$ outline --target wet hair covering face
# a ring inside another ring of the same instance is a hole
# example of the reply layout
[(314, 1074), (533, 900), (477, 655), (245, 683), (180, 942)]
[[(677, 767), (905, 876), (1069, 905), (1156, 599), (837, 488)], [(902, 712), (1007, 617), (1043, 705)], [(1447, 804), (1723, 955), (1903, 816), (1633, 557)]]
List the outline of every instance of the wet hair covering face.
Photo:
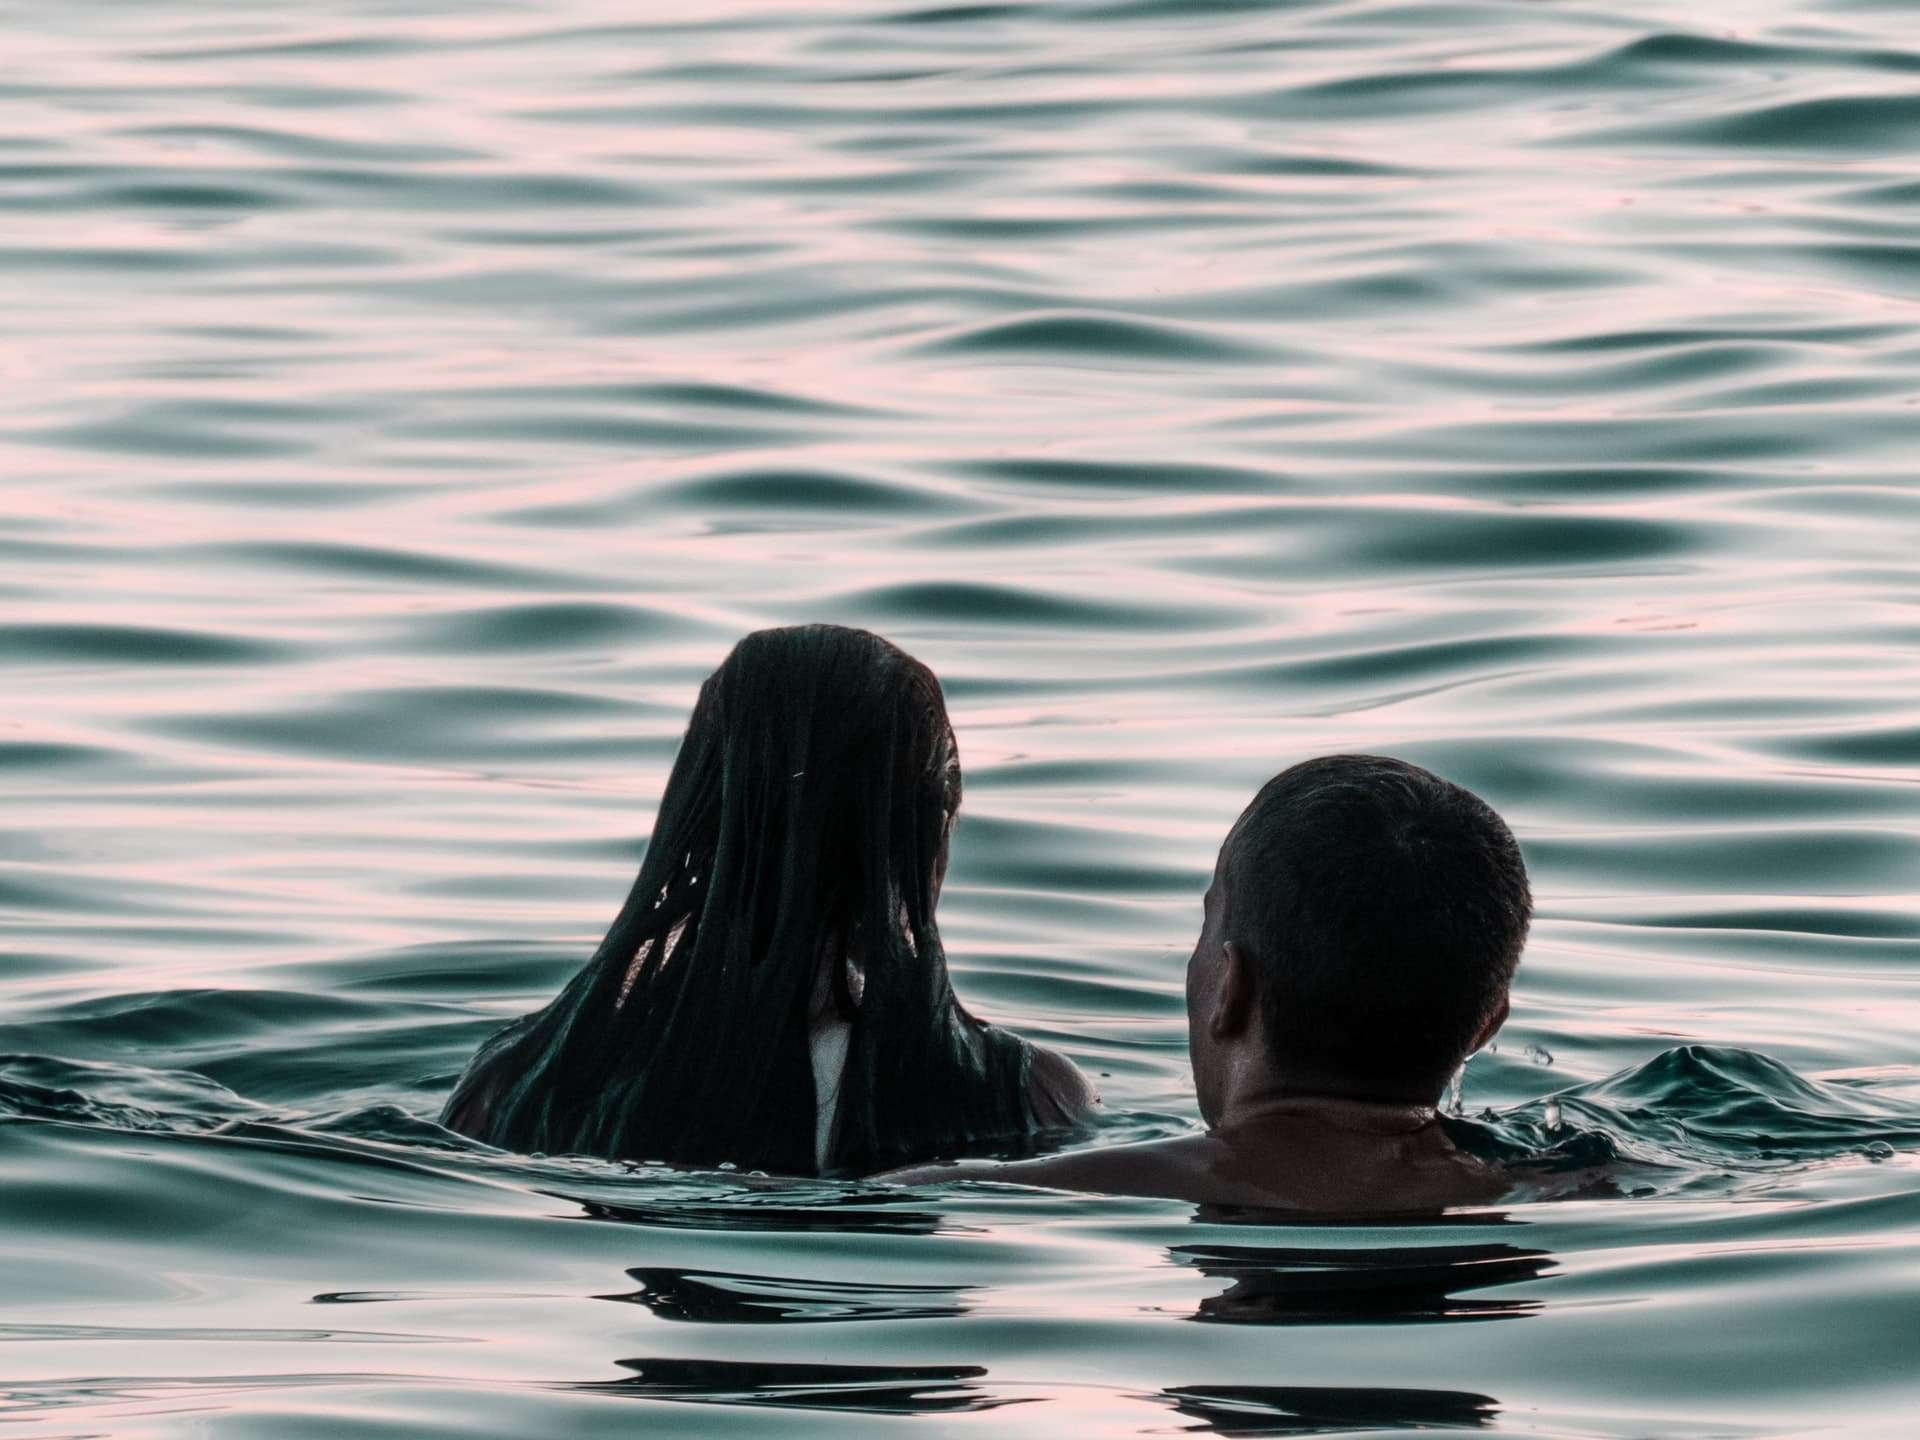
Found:
[[(460, 1080), (442, 1116), (448, 1126), (509, 1149), (813, 1174), (815, 1107), (808, 1020), (823, 963), (832, 978), (832, 1003), (852, 1026), (828, 1171), (857, 1173), (1003, 1143), (1031, 1132), (1026, 1043), (965, 1013), (953, 992), (933, 915), (936, 867), (959, 795), (958, 755), (937, 682), (928, 668), (867, 631), (811, 625), (749, 634), (704, 684), (670, 777), (639, 876), (595, 956), (550, 1005), (488, 1040)], [(851, 957), (863, 973), (857, 996), (841, 957)]]

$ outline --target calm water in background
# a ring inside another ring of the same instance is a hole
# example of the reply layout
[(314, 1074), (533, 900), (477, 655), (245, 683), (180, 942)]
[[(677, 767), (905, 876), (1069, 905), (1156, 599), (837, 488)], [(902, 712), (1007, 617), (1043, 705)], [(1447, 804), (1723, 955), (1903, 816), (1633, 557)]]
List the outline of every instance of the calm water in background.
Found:
[[(1910, 477), (1920, 431), (1920, 17), (1892, 0), (1456, 2), (1089, 0), (919, 8), (868, 1), (154, 4), (0, 5), (0, 785), (0, 1428), (17, 1437), (1321, 1433), (1457, 1428), (1567, 1435), (1905, 1433), (1920, 1395), (1919, 504)], [(430, 1124), (453, 1074), (492, 1026), (544, 1000), (584, 957), (625, 890), (697, 682), (744, 629), (807, 618), (871, 624), (933, 663), (950, 688), (969, 787), (942, 918), (963, 995), (1101, 1076), (1112, 1142), (1192, 1127), (1178, 981), (1215, 845), (1254, 785), (1288, 761), (1339, 748), (1404, 754), (1482, 791), (1521, 834), (1541, 905), (1511, 1028), (1466, 1075), (1464, 1106), (1513, 1142), (1629, 1157), (1642, 1199), (1512, 1207), (1432, 1225), (1235, 1225), (1170, 1204), (813, 1184), (794, 1189), (478, 1151)]]

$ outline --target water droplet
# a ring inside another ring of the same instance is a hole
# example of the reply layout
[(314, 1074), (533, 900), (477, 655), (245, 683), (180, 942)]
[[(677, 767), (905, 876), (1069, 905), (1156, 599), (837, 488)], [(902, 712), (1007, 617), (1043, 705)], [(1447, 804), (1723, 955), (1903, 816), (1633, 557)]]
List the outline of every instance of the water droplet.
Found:
[(1562, 1127), (1562, 1110), (1558, 1101), (1549, 1099), (1546, 1103), (1543, 1116), (1543, 1122), (1546, 1129), (1550, 1132), (1557, 1132)]
[(1528, 1044), (1523, 1052), (1526, 1058), (1536, 1064), (1543, 1066), (1550, 1066), (1555, 1062), (1552, 1054), (1543, 1047), (1537, 1044)]
[(717, 1169), (724, 1172), (736, 1172), (738, 1168), (737, 1162), (724, 1161), (719, 1163)]
[(1862, 1152), (1870, 1161), (1877, 1162), (1892, 1158), (1896, 1152), (1888, 1142), (1882, 1141), (1873, 1141), (1864, 1146)]

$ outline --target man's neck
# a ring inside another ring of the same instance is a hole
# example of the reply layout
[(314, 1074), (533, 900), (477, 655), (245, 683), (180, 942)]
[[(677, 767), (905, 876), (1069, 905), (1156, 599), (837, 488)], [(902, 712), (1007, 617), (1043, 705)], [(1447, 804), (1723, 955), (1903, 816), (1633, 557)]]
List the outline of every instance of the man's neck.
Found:
[(1304, 1125), (1362, 1135), (1392, 1136), (1410, 1133), (1432, 1125), (1438, 1114), (1434, 1103), (1415, 1100), (1360, 1098), (1272, 1081), (1261, 1085), (1241, 1087), (1227, 1096), (1217, 1121), (1210, 1127), (1212, 1133), (1229, 1140)]

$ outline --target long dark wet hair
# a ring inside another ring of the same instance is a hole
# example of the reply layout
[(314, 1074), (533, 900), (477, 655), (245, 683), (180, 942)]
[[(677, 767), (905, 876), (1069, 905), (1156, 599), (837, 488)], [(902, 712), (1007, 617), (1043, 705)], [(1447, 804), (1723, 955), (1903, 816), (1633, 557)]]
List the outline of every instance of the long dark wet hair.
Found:
[[(1033, 1129), (1027, 1094), (1030, 1049), (1016, 1037), (973, 1019), (954, 996), (933, 914), (946, 839), (961, 794), (957, 750), (938, 682), (926, 667), (871, 632), (817, 624), (749, 634), (703, 686), (668, 783), (638, 878), (595, 956), (548, 1007), (489, 1040), (460, 1080), (442, 1115), (448, 1126), (510, 1149), (814, 1173), (815, 1101), (808, 1028), (822, 971), (831, 976), (831, 1003), (852, 1026), (827, 1171), (865, 1172), (1013, 1138)], [(845, 957), (859, 965), (858, 992)]]

